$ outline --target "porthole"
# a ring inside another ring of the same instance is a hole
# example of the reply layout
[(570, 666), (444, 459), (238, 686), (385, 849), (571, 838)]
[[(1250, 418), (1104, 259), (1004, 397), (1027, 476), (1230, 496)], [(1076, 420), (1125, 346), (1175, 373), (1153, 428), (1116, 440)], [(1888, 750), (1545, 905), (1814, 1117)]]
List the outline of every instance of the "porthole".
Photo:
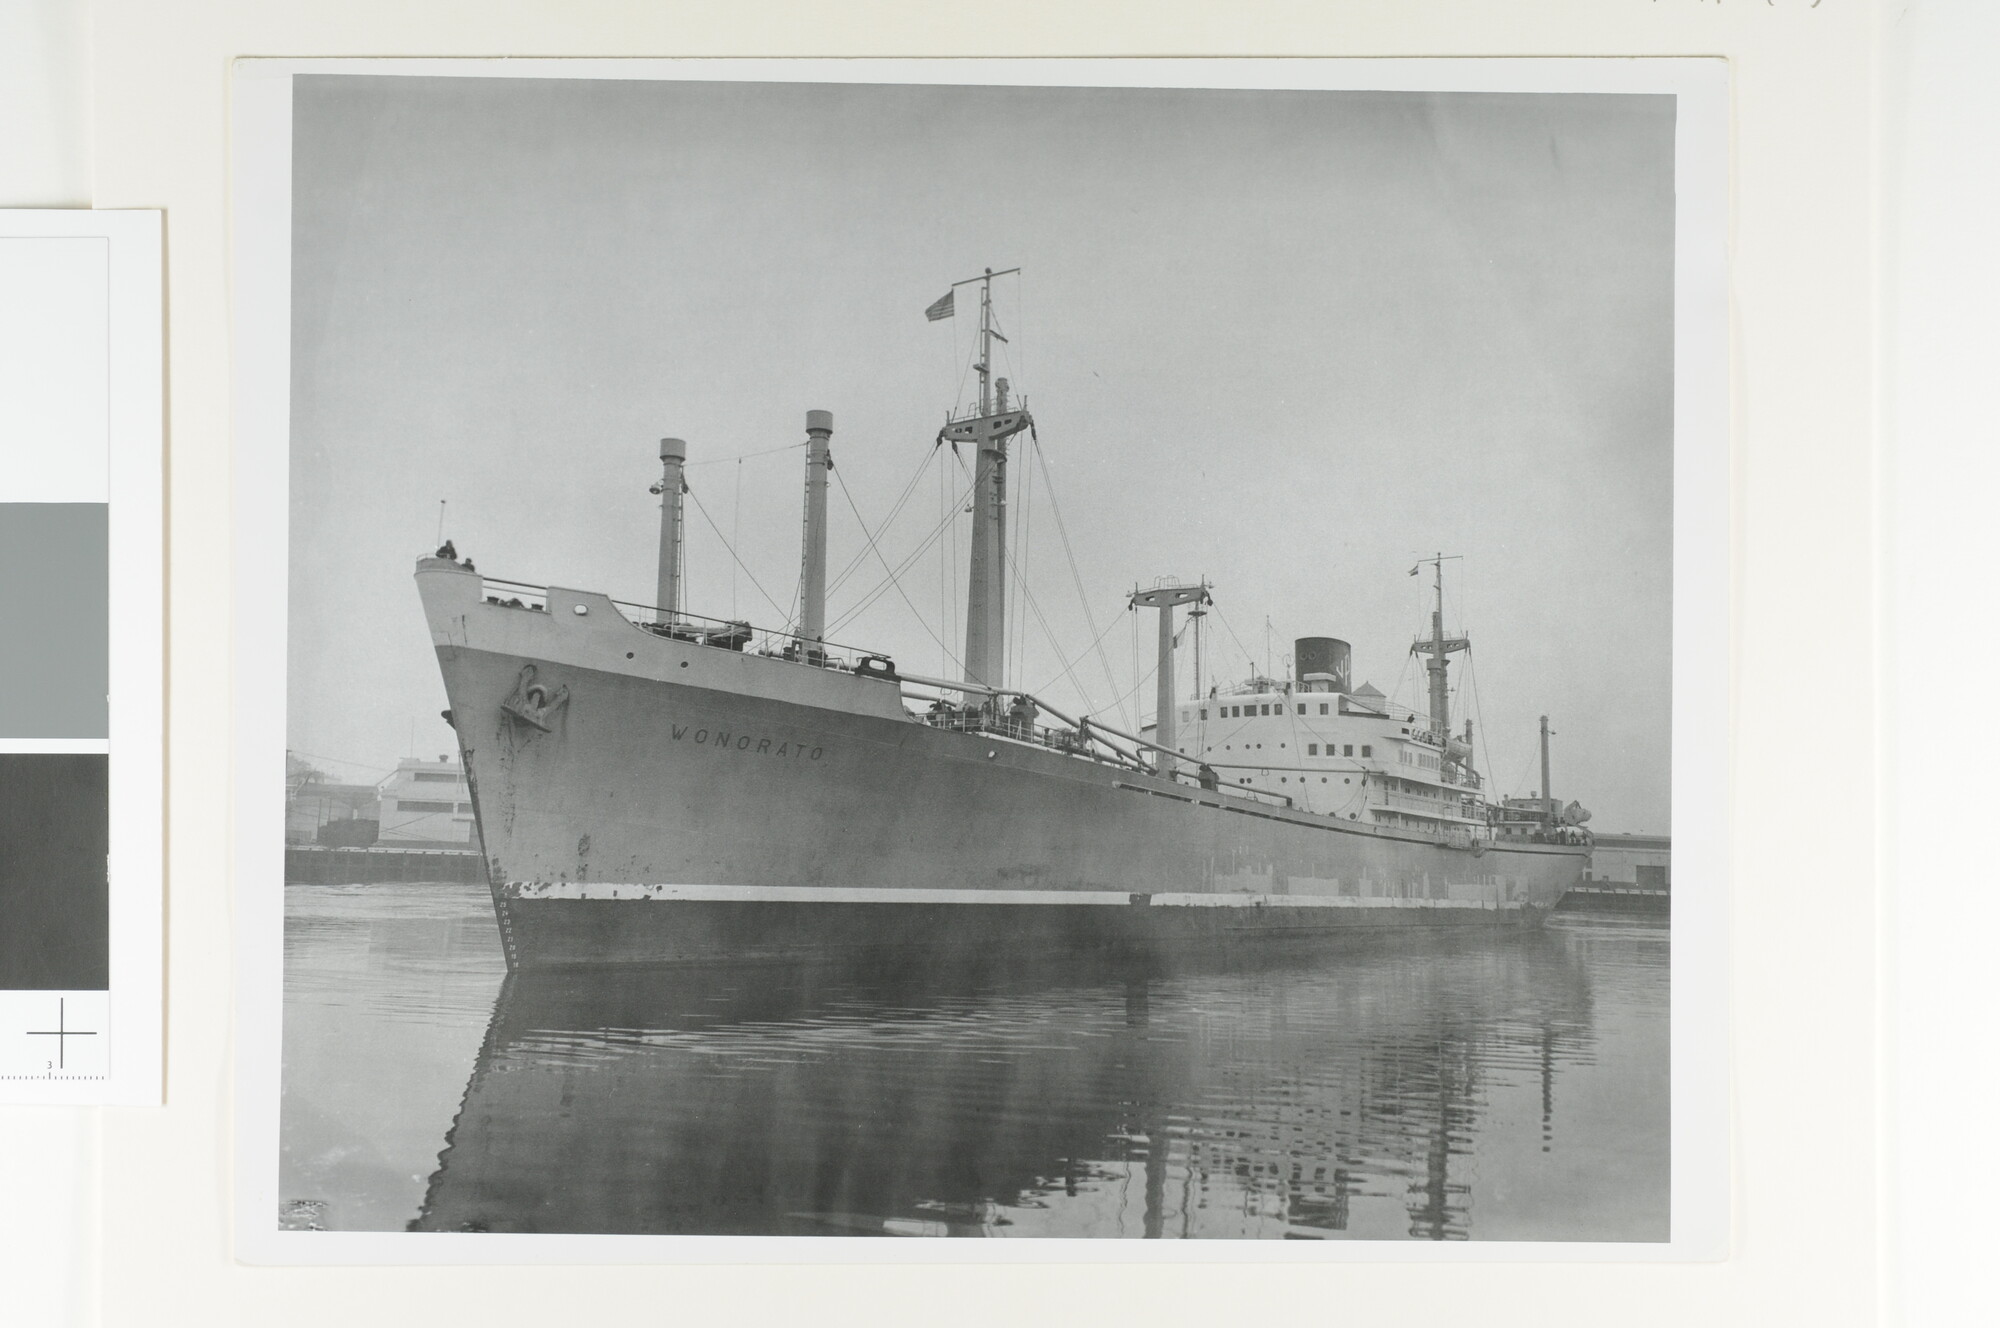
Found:
[(688, 662), (684, 660), (680, 662), (679, 667), (684, 669), (690, 666)]
[(634, 658), (634, 652), (628, 651), (625, 656), (628, 660)]

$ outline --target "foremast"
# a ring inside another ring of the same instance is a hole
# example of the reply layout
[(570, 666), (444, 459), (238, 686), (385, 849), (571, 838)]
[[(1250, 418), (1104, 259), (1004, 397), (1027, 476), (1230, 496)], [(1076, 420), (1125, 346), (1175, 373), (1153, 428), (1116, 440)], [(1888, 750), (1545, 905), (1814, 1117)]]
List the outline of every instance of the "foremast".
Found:
[(1019, 272), (1019, 268), (996, 272), (989, 268), (979, 277), (955, 283), (945, 298), (932, 307), (932, 319), (952, 316), (952, 300), (958, 286), (977, 284), (980, 288), (980, 323), (977, 348), (978, 401), (975, 414), (949, 419), (939, 439), (973, 446), (975, 454), (972, 511), (973, 515), (963, 670), (965, 682), (989, 688), (1005, 687), (1005, 589), (1008, 439), (1033, 425), (1027, 410), (1010, 405), (1008, 380), (992, 377), (992, 342), (1008, 340), (993, 326), (991, 288), (993, 278)]

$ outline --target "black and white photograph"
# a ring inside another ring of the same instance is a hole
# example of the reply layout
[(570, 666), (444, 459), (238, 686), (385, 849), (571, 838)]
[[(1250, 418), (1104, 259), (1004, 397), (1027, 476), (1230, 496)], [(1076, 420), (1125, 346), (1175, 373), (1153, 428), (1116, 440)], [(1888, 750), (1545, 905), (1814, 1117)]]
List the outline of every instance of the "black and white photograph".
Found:
[[(1712, 1258), (1724, 1231), (1719, 950), (1685, 919), (1721, 916), (1721, 706), (1721, 630), (1726, 539), (1721, 82), (1688, 60), (1371, 76), (1333, 61), (1236, 66), (793, 68), (323, 63), (238, 75), (262, 135), (243, 144), (240, 284), (283, 319), (245, 358), (274, 482), (245, 500), (267, 538), (237, 551), (284, 575), (267, 654), (282, 663), (239, 831), (252, 984), (242, 1250), (260, 1260), (501, 1258), (494, 1237), (759, 1238), (753, 1249), (854, 1247), (856, 1236), (1071, 1240), (1095, 1257), (1155, 1238), (1382, 1250), (1459, 1245), (1517, 1257)], [(620, 1257), (694, 1258), (713, 1246), (664, 1240)]]

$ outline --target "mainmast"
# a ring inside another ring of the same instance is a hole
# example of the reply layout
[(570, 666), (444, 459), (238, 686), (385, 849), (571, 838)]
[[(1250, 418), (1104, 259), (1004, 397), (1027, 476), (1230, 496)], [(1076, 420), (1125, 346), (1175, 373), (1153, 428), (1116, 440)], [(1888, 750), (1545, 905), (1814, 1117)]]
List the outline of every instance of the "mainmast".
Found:
[(992, 342), (1008, 340), (992, 324), (991, 279), (1020, 271), (1016, 268), (997, 273), (988, 268), (981, 277), (959, 282), (928, 313), (933, 320), (952, 316), (955, 288), (976, 283), (980, 286), (980, 323), (976, 369), (979, 385), (978, 413), (948, 421), (940, 439), (973, 444), (975, 451), (972, 545), (968, 581), (964, 681), (988, 687), (1004, 687), (1005, 632), (1006, 490), (1007, 438), (1033, 425), (1027, 410), (1010, 407), (1008, 380), (992, 378)]
[(1427, 654), (1426, 670), (1429, 680), (1431, 730), (1447, 745), (1450, 739), (1448, 671), (1448, 655), (1469, 649), (1469, 639), (1463, 635), (1447, 636), (1443, 624), (1442, 579), (1442, 561), (1458, 560), (1456, 555), (1448, 557), (1440, 553), (1431, 559), (1419, 561), (1417, 568), (1429, 562), (1435, 569), (1435, 605), (1432, 616), (1432, 630), (1428, 637), (1418, 637), (1412, 645), (1412, 654)]

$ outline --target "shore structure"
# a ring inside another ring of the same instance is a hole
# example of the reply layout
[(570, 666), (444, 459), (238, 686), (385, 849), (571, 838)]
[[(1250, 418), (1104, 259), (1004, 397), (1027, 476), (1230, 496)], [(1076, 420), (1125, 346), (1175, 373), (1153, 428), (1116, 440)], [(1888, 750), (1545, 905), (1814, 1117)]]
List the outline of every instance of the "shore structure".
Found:
[(1449, 730), (1447, 668), (1470, 641), (1444, 630), (1440, 554), (1433, 631), (1412, 643), (1430, 678), (1430, 714), (1392, 705), (1372, 688), (1350, 690), (1348, 645), (1328, 636), (1300, 639), (1297, 680), (1258, 678), (1182, 698), (1174, 685), (1175, 609), (1198, 622), (1212, 588), (1172, 577), (1132, 591), (1130, 606), (1158, 612), (1158, 700), (1152, 729), (1132, 733), (1011, 686), (1006, 671), (1008, 445), (1035, 422), (993, 366), (991, 271), (955, 286), (926, 315), (951, 318), (959, 290), (978, 287), (977, 404), (947, 419), (937, 442), (974, 451), (962, 676), (931, 678), (826, 639), (826, 476), (831, 467), (832, 414), (807, 412), (807, 476), (799, 619), (775, 631), (693, 614), (680, 604), (682, 441), (663, 441), (658, 605), (625, 605), (600, 592), (488, 578), (448, 547), (417, 562), (416, 579), (446, 687), (507, 960), (512, 969), (795, 959), (891, 950), (1090, 947), (1133, 950), (1390, 927), (1533, 925), (1582, 877), (1589, 836), (1552, 813), (1509, 817), (1488, 800), (1469, 739)]
[(1582, 881), (1567, 892), (1560, 906), (1564, 911), (1630, 913), (1664, 917), (1671, 912), (1671, 842), (1667, 835), (1619, 833), (1598, 833), (1592, 843), (1592, 858)]
[(414, 848), (471, 847), (475, 842), (475, 821), (469, 789), (462, 766), (446, 755), (434, 762), (416, 758), (404, 758), (380, 789), (378, 845)]

